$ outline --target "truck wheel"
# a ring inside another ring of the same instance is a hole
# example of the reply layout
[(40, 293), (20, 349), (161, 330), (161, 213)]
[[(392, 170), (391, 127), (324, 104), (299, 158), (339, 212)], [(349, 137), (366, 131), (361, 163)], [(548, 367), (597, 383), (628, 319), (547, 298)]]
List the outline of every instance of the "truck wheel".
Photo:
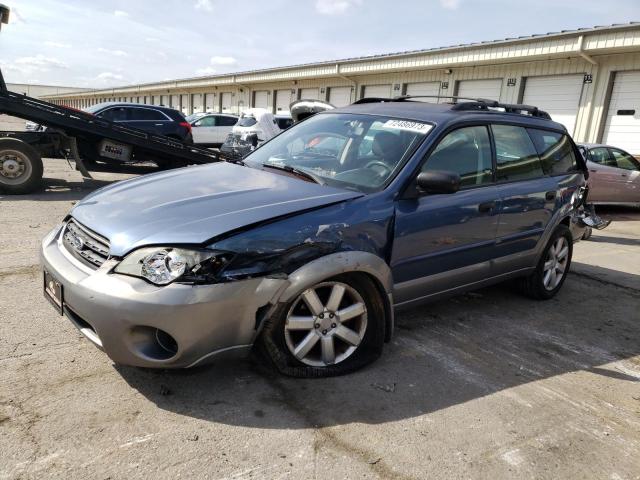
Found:
[(43, 173), (43, 166), (41, 158), (38, 152), (28, 144), (20, 140), (7, 138), (8, 139), (0, 139), (0, 191), (10, 194), (24, 194), (32, 192), (40, 187)]

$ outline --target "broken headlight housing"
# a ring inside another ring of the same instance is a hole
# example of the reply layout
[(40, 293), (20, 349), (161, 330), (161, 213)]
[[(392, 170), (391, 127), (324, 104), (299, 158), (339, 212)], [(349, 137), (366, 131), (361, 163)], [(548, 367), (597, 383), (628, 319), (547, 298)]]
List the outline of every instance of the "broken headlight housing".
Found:
[(183, 283), (198, 284), (211, 283), (216, 280), (216, 276), (228, 263), (232, 257), (231, 253), (212, 250), (165, 247), (149, 247), (136, 250), (127, 255), (114, 269), (115, 273), (123, 274), (138, 277), (160, 286), (167, 285), (175, 281)]

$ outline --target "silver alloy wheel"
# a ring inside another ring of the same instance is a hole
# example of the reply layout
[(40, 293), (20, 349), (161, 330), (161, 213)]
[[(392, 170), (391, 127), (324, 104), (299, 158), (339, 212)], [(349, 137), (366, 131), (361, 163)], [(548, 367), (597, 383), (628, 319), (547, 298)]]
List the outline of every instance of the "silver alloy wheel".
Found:
[(323, 367), (340, 363), (353, 354), (361, 343), (367, 329), (367, 310), (363, 299), (357, 291), (345, 283), (334, 281), (321, 283), (301, 293), (295, 301), (287, 314), (284, 328), (285, 340), (290, 352), (301, 362), (310, 366)]
[(32, 169), (31, 161), (26, 154), (16, 150), (4, 150), (0, 158), (0, 183), (4, 183), (6, 185), (18, 185), (23, 183), (28, 180), (31, 175)]
[(560, 236), (552, 245), (548, 252), (547, 258), (544, 265), (543, 272), (543, 282), (545, 289), (550, 291), (555, 289), (560, 283), (566, 273), (566, 269), (568, 262), (569, 244), (564, 236)]

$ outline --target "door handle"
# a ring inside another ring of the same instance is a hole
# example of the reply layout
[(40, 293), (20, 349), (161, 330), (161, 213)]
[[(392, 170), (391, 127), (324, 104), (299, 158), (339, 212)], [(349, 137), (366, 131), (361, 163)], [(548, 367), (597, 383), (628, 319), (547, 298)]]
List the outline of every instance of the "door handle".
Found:
[(589, 171), (593, 173), (595, 173), (599, 170), (595, 169), (590, 169)]
[(547, 201), (551, 201), (555, 200), (556, 196), (556, 191), (549, 191), (545, 193), (545, 198)]
[(478, 207), (478, 211), (482, 213), (490, 212), (490, 211), (494, 209), (496, 204), (495, 201), (490, 201), (488, 202), (484, 202), (479, 204)]
[(627, 177), (627, 174), (623, 174), (625, 173), (621, 174), (622, 177)]

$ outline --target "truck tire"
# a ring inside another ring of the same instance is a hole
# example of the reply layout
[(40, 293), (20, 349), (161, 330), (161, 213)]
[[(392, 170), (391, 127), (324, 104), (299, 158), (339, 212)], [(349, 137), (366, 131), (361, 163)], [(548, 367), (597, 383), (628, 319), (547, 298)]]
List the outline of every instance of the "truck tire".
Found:
[(24, 194), (32, 192), (36, 190), (40, 187), (43, 173), (43, 167), (42, 160), (39, 153), (30, 145), (20, 140), (11, 138), (0, 139), (0, 192), (8, 194)]

